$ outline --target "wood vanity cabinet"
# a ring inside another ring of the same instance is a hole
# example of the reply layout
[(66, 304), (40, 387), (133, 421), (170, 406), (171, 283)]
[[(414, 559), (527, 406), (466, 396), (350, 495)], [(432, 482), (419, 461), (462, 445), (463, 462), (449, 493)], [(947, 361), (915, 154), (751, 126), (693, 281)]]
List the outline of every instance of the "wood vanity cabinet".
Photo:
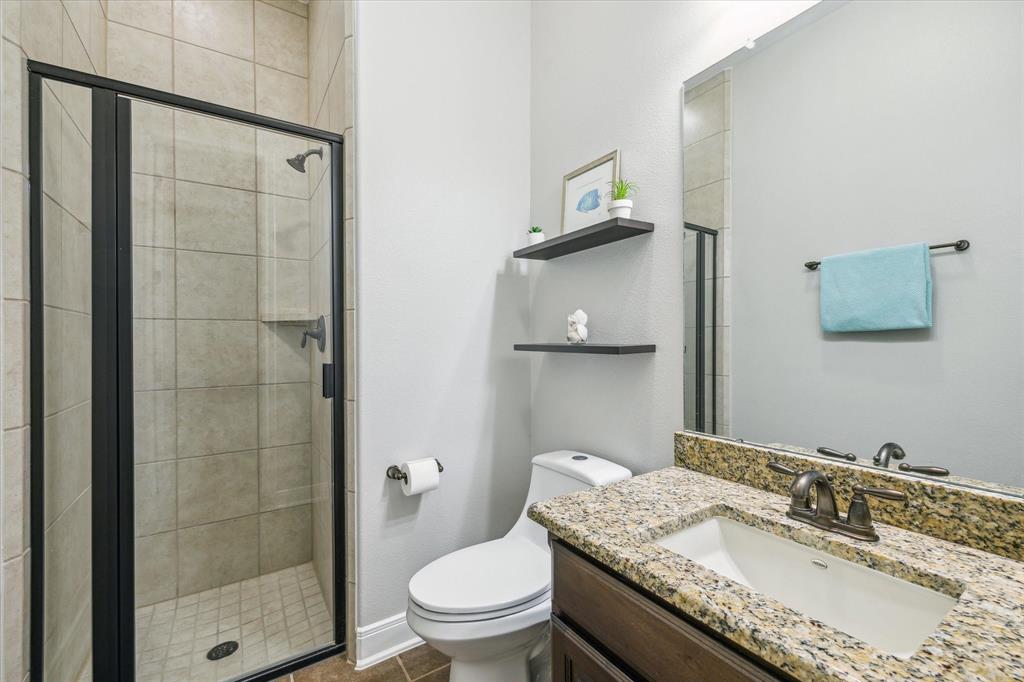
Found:
[(792, 679), (762, 662), (758, 662), (706, 633), (677, 614), (556, 539), (552, 538), (553, 575), (552, 624), (552, 682), (623, 682), (629, 680), (647, 680), (651, 682), (742, 682)]
[(558, 618), (553, 616), (551, 633), (552, 643), (552, 682), (629, 682), (631, 678)]

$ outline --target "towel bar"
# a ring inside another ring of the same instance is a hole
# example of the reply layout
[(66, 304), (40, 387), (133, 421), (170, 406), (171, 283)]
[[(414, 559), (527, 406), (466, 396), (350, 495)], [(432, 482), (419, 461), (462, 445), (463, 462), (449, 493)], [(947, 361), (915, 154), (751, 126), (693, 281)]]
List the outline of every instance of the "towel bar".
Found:
[[(930, 245), (928, 249), (932, 250), (953, 247), (957, 252), (967, 250), (970, 246), (970, 241), (962, 239), (952, 242)], [(817, 270), (820, 265), (820, 261), (809, 261), (804, 263), (804, 267), (810, 270)]]

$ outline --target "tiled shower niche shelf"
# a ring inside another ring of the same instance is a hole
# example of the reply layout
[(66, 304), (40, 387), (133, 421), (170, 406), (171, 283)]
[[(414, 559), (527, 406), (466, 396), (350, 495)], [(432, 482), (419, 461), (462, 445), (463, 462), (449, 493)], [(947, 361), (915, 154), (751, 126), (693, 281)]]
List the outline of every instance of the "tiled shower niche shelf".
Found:
[(514, 351), (550, 352), (567, 353), (616, 355), (621, 355), (657, 352), (655, 344), (595, 344), (541, 343), (539, 344), (514, 344)]
[(279, 323), (304, 324), (310, 322), (315, 322), (319, 317), (318, 313), (307, 311), (282, 311), (278, 312), (261, 312), (259, 318), (261, 322), (274, 323)]
[(623, 218), (614, 218), (546, 240), (538, 244), (532, 245), (516, 250), (513, 254), (514, 258), (541, 260), (549, 260), (624, 239), (649, 234), (655, 229), (653, 223)]

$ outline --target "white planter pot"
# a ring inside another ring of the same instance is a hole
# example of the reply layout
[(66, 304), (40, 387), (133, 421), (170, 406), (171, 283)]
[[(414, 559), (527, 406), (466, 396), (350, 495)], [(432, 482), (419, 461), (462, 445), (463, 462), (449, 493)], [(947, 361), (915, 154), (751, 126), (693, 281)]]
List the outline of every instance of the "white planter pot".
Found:
[(627, 199), (625, 200), (614, 200), (609, 203), (609, 215), (613, 218), (629, 218), (632, 210), (633, 204), (632, 200)]
[(538, 233), (534, 232), (528, 232), (528, 245), (532, 246), (540, 243), (545, 241), (545, 236), (543, 232)]

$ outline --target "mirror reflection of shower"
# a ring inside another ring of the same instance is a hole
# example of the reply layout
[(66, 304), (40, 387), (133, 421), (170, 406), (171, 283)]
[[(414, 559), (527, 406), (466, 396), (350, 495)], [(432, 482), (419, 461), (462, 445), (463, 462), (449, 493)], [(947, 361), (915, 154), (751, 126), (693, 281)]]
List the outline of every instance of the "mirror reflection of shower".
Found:
[(306, 172), (305, 164), (307, 157), (314, 154), (323, 159), (323, 149), (322, 148), (311, 149), (297, 155), (288, 159), (287, 162), (290, 166), (299, 172), (304, 173)]

